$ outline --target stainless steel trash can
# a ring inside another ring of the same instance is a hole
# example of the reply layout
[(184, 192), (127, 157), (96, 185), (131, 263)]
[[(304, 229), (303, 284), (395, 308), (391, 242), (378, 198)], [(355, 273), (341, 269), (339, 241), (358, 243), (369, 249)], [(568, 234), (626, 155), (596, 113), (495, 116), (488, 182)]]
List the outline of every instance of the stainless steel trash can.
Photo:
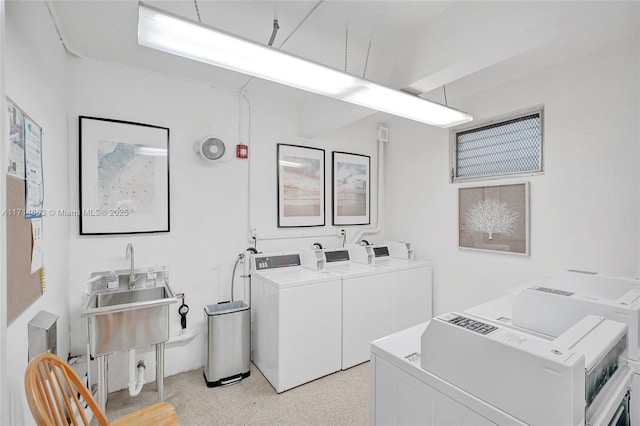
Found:
[(250, 375), (250, 324), (251, 318), (250, 307), (242, 301), (233, 301), (204, 306), (204, 310), (207, 327), (206, 363), (203, 374), (208, 387), (213, 387), (235, 383)]

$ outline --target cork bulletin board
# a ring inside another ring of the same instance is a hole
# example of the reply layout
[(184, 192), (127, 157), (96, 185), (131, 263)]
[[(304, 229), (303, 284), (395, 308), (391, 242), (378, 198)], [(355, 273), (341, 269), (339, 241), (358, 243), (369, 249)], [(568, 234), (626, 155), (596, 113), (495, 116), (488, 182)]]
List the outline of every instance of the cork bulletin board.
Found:
[(32, 274), (31, 269), (32, 235), (31, 221), (25, 218), (24, 214), (25, 200), (25, 181), (8, 175), (6, 181), (7, 213), (20, 212), (21, 214), (6, 214), (7, 244), (7, 322), (10, 323), (42, 294), (42, 288), (40, 282), (40, 269)]
[[(31, 219), (40, 217), (44, 198), (44, 181), (42, 177), (42, 128), (7, 96), (7, 131), (6, 146), (0, 146), (7, 153), (6, 162), (2, 166), (6, 172), (6, 198), (6, 205), (1, 217), (6, 221), (7, 303), (7, 320), (9, 324), (17, 317), (43, 293), (44, 287), (42, 261), (42, 222), (40, 218), (36, 224)], [(32, 273), (32, 265), (39, 268)], [(34, 231), (38, 241), (34, 241)]]

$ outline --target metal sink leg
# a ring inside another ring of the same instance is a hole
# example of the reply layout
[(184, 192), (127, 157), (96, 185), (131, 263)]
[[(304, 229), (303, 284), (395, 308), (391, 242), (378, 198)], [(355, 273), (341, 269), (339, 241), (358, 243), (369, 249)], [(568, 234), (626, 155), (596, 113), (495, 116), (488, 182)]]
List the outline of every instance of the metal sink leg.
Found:
[(164, 343), (159, 343), (155, 345), (156, 349), (156, 381), (158, 396), (158, 402), (163, 402), (164, 400)]
[(106, 413), (106, 406), (108, 393), (107, 372), (107, 355), (97, 357), (98, 376), (97, 385), (97, 401), (100, 408)]

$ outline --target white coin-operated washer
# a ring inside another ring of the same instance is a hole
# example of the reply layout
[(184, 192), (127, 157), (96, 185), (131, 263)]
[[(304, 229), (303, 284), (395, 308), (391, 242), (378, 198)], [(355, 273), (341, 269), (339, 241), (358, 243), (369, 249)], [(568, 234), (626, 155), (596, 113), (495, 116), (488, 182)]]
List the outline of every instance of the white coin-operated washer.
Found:
[(308, 269), (301, 266), (300, 254), (296, 253), (255, 254), (252, 258), (253, 273), (251, 278), (252, 294), (252, 339), (253, 361), (278, 393), (337, 371), (341, 369), (342, 310), (341, 295), (341, 277), (333, 273)]
[(391, 282), (391, 270), (372, 264), (366, 264), (350, 261), (350, 250), (343, 248), (318, 250), (302, 250), (301, 255), (305, 266), (311, 269), (322, 268), (340, 277), (341, 283), (341, 293), (340, 298), (341, 304), (342, 334), (341, 340), (342, 354), (341, 369), (347, 369), (370, 359), (370, 345), (372, 341), (392, 333), (393, 327), (392, 295)]
[[(386, 242), (384, 245), (374, 245), (373, 250), (375, 258), (375, 265), (391, 268), (391, 279), (393, 314), (393, 328), (394, 332), (425, 322), (432, 317), (432, 266), (430, 262), (412, 259), (413, 250), (407, 248), (407, 243), (392, 243), (388, 246)], [(405, 248), (405, 252), (394, 252), (401, 257), (394, 257), (392, 248), (398, 244)]]

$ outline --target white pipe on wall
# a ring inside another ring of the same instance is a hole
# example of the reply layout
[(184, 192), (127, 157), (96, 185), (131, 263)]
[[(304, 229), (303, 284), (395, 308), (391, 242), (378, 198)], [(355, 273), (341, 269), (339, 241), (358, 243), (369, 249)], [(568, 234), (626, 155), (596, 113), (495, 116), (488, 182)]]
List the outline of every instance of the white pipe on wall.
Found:
[(165, 341), (165, 345), (169, 345), (171, 344), (184, 342), (192, 340), (196, 335), (197, 333), (194, 331), (186, 331), (181, 329), (180, 333), (178, 335), (171, 337), (166, 343)]
[(297, 235), (276, 235), (278, 234), (271, 235), (267, 235), (263, 236), (262, 234), (256, 235), (256, 240), (260, 241), (275, 240), (291, 239), (316, 238), (328, 238), (333, 237), (342, 239), (342, 237), (337, 237), (336, 233), (309, 234), (303, 234)]
[(247, 169), (247, 210), (248, 232), (248, 241), (253, 243), (254, 239), (252, 238), (253, 234), (251, 212), (251, 166), (252, 162), (251, 141), (251, 104), (249, 99), (245, 93), (246, 86), (253, 80), (251, 78), (241, 89), (239, 93), (239, 100), (238, 137), (239, 143), (242, 143), (242, 100), (245, 99), (247, 104), (247, 135), (245, 139), (245, 143), (247, 146), (248, 155), (247, 162), (248, 160)]
[(82, 54), (70, 45), (68, 38), (63, 31), (63, 27), (60, 23), (60, 20), (53, 5), (53, 0), (45, 0), (45, 3), (53, 22), (55, 28), (59, 36), (61, 42), (66, 51), (73, 55), (83, 59), (89, 59), (84, 55)]
[(384, 223), (384, 164), (385, 144), (388, 142), (378, 139), (378, 153), (377, 198), (377, 205), (376, 226), (373, 228), (360, 230), (352, 237), (351, 242), (355, 244), (365, 235), (381, 233)]

